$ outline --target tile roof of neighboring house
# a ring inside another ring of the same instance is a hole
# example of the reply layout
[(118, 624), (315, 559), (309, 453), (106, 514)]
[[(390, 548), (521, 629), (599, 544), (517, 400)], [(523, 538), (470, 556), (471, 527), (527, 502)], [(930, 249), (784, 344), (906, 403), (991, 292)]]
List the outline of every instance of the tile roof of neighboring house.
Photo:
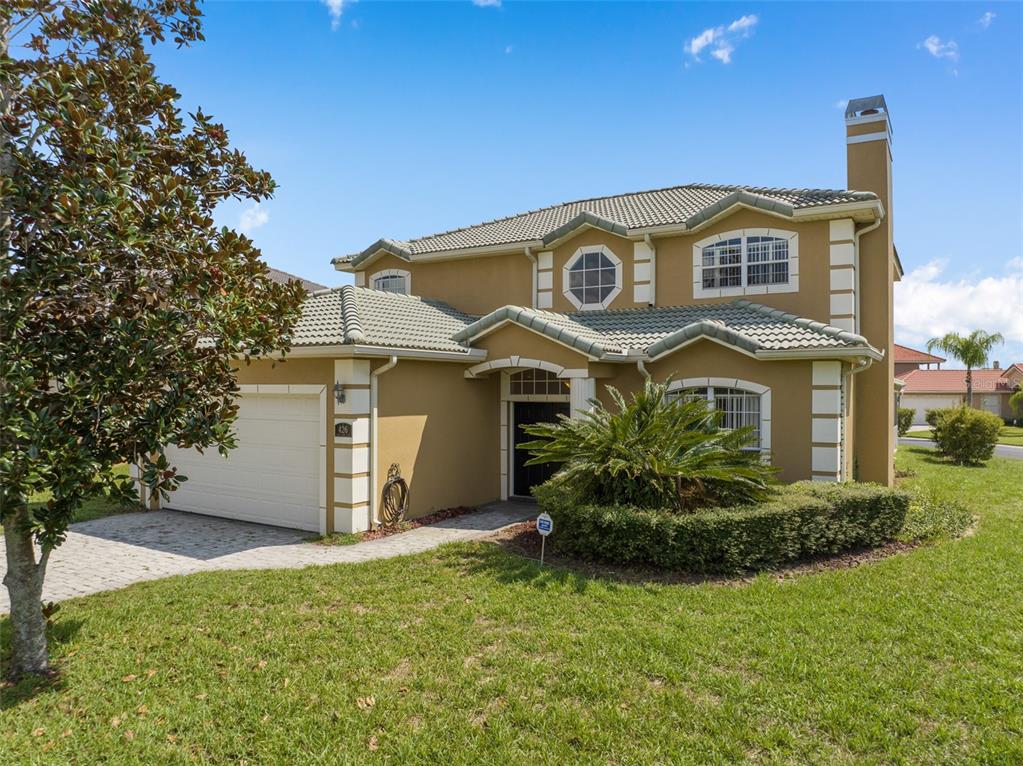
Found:
[(898, 344), (893, 344), (893, 354), (895, 363), (943, 363), (947, 359), (918, 350)]
[[(906, 383), (903, 393), (966, 393), (966, 370), (912, 370), (900, 376)], [(985, 393), (1010, 392), (1014, 390), (1015, 383), (1007, 374), (1014, 365), (1006, 369), (975, 369), (972, 374), (974, 393)]]
[(290, 281), (296, 280), (302, 283), (304, 289), (308, 292), (327, 289), (325, 285), (322, 285), (284, 271), (270, 267), (268, 267), (270, 279), (278, 283), (285, 284)]
[(469, 353), (472, 339), (505, 322), (515, 322), (592, 356), (632, 354), (655, 357), (698, 337), (711, 337), (749, 352), (824, 350), (861, 352), (880, 358), (861, 336), (746, 301), (697, 306), (629, 309), (561, 314), (508, 305), (481, 317), (470, 316), (438, 301), (348, 285), (309, 294), (304, 304), (302, 315), (294, 331), (293, 346), (358, 344), (368, 346)]
[(333, 263), (347, 263), (383, 248), (402, 257), (431, 253), (551, 239), (582, 221), (624, 234), (629, 229), (684, 224), (691, 227), (737, 202), (790, 214), (796, 210), (838, 203), (877, 200), (873, 192), (820, 189), (795, 189), (699, 184), (691, 184), (652, 190), (568, 202), (462, 228), (405, 241), (382, 239), (361, 253), (335, 258)]

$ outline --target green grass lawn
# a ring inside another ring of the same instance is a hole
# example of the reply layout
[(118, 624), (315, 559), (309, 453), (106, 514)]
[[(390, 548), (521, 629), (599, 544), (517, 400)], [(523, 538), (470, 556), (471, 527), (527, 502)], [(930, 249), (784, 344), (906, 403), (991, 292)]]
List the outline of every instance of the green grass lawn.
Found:
[[(84, 501), (82, 505), (76, 512), (71, 523), (91, 520), (115, 514), (137, 510), (133, 508), (125, 508), (123, 504), (112, 500), (106, 496), (98, 496)], [(33, 495), (30, 499), (30, 505), (45, 503), (50, 497), (49, 491)], [(125, 464), (118, 466), (115, 470), (118, 474), (127, 476), (129, 472), (129, 467)]]
[[(1023, 427), (1013, 426), (1004, 426), (1000, 432), (998, 442), (1001, 444), (1017, 446), (1023, 446)], [(929, 428), (910, 430), (905, 436), (911, 438), (932, 439), (932, 430)]]
[(452, 546), (415, 557), (293, 571), (213, 573), (146, 583), (65, 603), (58, 614), (53, 652), (62, 675), (58, 686), (5, 688), (0, 730), (0, 761), (5, 763), (514, 764), (616, 763), (1023, 764), (1023, 463), (994, 458), (985, 469), (940, 465), (927, 450), (902, 448), (899, 468), (917, 473), (908, 483), (959, 498), (980, 517), (973, 534), (854, 568), (786, 578), (764, 574), (747, 583), (684, 585), (627, 584), (534, 565), (487, 543)]

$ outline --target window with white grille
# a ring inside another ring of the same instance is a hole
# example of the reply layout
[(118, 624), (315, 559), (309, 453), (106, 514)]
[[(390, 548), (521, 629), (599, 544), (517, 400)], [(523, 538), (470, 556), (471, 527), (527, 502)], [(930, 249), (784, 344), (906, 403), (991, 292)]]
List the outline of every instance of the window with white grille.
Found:
[(406, 276), (402, 275), (389, 274), (375, 277), (373, 280), (373, 287), (378, 290), (395, 293), (404, 294), (408, 294), (408, 288)]
[(509, 383), (509, 393), (516, 396), (531, 395), (564, 395), (569, 393), (569, 380), (558, 378), (556, 374), (543, 369), (528, 369), (511, 375)]
[(597, 310), (607, 308), (622, 289), (622, 263), (606, 246), (581, 247), (567, 262), (564, 268), (564, 294), (575, 307), (582, 310)]
[(752, 442), (745, 449), (757, 450), (761, 448), (760, 426), (761, 422), (761, 395), (740, 389), (708, 386), (700, 386), (673, 392), (673, 396), (689, 401), (700, 399), (707, 401), (709, 408), (721, 413), (721, 428), (731, 430), (748, 426), (753, 428)]
[(798, 288), (797, 267), (797, 237), (796, 233), (764, 229), (751, 229), (723, 233), (694, 244), (694, 297), (720, 297), (724, 295), (736, 295), (794, 291)]

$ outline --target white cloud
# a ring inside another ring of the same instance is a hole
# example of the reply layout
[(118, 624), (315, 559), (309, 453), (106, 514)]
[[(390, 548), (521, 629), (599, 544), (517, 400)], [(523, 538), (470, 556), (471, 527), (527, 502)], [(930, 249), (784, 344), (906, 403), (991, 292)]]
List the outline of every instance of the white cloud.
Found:
[(848, 99), (840, 99), (834, 102), (834, 108), (841, 110), (845, 110), (848, 105)]
[(1015, 361), (1023, 356), (1023, 257), (1018, 256), (1007, 263), (1004, 275), (983, 277), (978, 279), (942, 279), (947, 264), (947, 260), (934, 260), (909, 272), (895, 287), (895, 330), (897, 340), (920, 348), (931, 338), (953, 331), (964, 333), (977, 329), (1001, 333), (1006, 339), (1006, 346), (996, 349), (995, 359), (1003, 354)]
[(978, 19), (977, 23), (982, 29), (986, 29), (990, 27), (993, 21), (997, 15), (993, 12), (987, 11)]
[(918, 48), (926, 49), (933, 57), (941, 59), (944, 58), (957, 63), (959, 59), (959, 53), (958, 44), (953, 40), (943, 41), (936, 35), (931, 35), (918, 45)]
[(700, 54), (709, 47), (711, 56), (723, 64), (729, 64), (732, 60), (732, 56), (739, 41), (751, 36), (759, 21), (759, 17), (753, 13), (741, 17), (728, 24), (709, 28), (687, 41), (684, 47), (685, 52), (691, 56), (694, 61), (700, 61)]
[(269, 214), (258, 202), (241, 212), (238, 225), (239, 230), (244, 233), (249, 233), (265, 225), (269, 220)]
[(501, 0), (472, 0), (473, 5), (480, 7), (501, 7)]
[(328, 11), (331, 21), (331, 28), (335, 30), (339, 28), (344, 7), (346, 0), (322, 0)]

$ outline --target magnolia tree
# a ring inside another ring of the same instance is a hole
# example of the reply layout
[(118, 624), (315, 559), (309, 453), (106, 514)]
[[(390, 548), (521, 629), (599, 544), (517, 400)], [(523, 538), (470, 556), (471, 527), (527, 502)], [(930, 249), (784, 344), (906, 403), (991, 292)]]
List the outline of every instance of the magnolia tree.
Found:
[[(164, 495), (180, 481), (164, 456), (164, 446), (230, 449), (237, 392), (231, 369), (251, 355), (282, 354), (300, 309), (301, 287), (274, 284), (251, 241), (231, 230), (214, 228), (213, 211), (226, 198), (261, 200), (271, 196), (275, 183), (229, 146), (226, 129), (202, 112), (182, 116), (175, 104), (180, 94), (157, 78), (149, 53), (154, 45), (172, 42), (180, 47), (203, 40), (196, 0), (5, 0), (0, 6), (0, 239), (0, 393), (2, 397), (0, 493), (12, 621), (10, 674), (47, 673), (49, 665), (41, 592), (48, 556), (63, 541), (70, 518), (83, 499), (102, 491), (131, 500), (134, 488), (113, 469), (124, 462), (138, 465), (150, 490)], [(47, 491), (50, 500), (29, 504), (31, 496)]]

